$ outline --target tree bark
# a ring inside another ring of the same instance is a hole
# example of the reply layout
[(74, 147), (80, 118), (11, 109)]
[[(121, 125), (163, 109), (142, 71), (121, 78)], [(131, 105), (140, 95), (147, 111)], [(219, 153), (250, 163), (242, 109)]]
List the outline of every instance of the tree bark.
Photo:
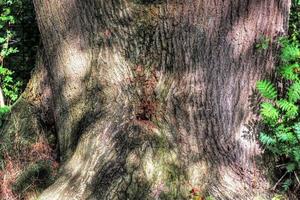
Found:
[(3, 93), (1, 87), (0, 88), (0, 108), (6, 105), (5, 104)]
[[(282, 0), (225, 0), (221, 1), (183, 0), (34, 0), (38, 23), (45, 53), (44, 64), (49, 75), (53, 100), (53, 114), (58, 137), (61, 160), (64, 164), (59, 177), (55, 183), (42, 193), (40, 200), (89, 199), (188, 199), (189, 191), (193, 188), (199, 189), (205, 195), (211, 195), (217, 199), (231, 199), (247, 200), (259, 197), (270, 199), (270, 185), (262, 169), (256, 163), (260, 150), (255, 137), (248, 139), (243, 137), (246, 131), (255, 136), (257, 127), (251, 123), (257, 119), (251, 108), (251, 99), (256, 81), (271, 73), (276, 64), (277, 47), (275, 39), (286, 32), (290, 1)], [(264, 37), (270, 42), (267, 49), (256, 49), (255, 45)]]

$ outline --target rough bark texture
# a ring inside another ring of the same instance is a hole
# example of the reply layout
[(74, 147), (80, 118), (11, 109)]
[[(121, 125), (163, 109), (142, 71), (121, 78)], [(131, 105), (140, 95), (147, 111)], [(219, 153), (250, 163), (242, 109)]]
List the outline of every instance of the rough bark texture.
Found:
[[(84, 0), (34, 0), (40, 30), (45, 53), (44, 63), (48, 72), (53, 98), (53, 110), (58, 138), (61, 160), (65, 163), (61, 170), (61, 174), (55, 183), (42, 193), (41, 200), (88, 199), (187, 199), (191, 188), (198, 188), (205, 194), (209, 194), (218, 199), (231, 199), (247, 200), (259, 197), (270, 198), (269, 185), (262, 170), (256, 166), (255, 161), (260, 152), (256, 140), (243, 137), (245, 131), (255, 134), (254, 128), (248, 125), (257, 117), (252, 113), (249, 98), (253, 91), (255, 82), (273, 70), (276, 63), (277, 48), (274, 41), (277, 36), (284, 34), (286, 28), (290, 2), (286, 0), (231, 0), (215, 1), (193, 0)], [(254, 48), (262, 36), (271, 39), (268, 50), (261, 50)]]
[(44, 135), (45, 136), (54, 137), (55, 131), (54, 125), (54, 121), (52, 107), (53, 107), (52, 92), (50, 85), (48, 73), (44, 65), (43, 54), (39, 53), (37, 57), (36, 68), (32, 74), (31, 78), (24, 92), (17, 102), (12, 106), (12, 110), (10, 114), (5, 118), (0, 130), (0, 140), (1, 150), (5, 149), (4, 145), (20, 145), (17, 150), (22, 150), (21, 146), (28, 146), (36, 140), (38, 136)]
[(5, 103), (3, 93), (1, 87), (0, 88), (0, 107), (6, 106), (5, 105)]

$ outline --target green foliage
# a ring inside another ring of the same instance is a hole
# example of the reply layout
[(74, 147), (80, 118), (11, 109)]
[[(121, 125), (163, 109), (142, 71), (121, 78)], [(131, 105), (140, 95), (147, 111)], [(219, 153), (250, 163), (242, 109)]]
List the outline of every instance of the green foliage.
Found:
[[(259, 138), (260, 142), (265, 148), (269, 154), (273, 156), (275, 161), (281, 166), (284, 166), (282, 173), (279, 178), (284, 177), (280, 179), (283, 190), (286, 191), (296, 183), (296, 175), (300, 170), (300, 117), (299, 113), (300, 99), (300, 47), (299, 49), (300, 33), (299, 34), (300, 26), (300, 0), (295, 0), (293, 3), (292, 11), (290, 19), (289, 33), (289, 37), (284, 37), (280, 38), (279, 42), (282, 48), (281, 49), (280, 59), (281, 67), (279, 67), (279, 76), (283, 77), (281, 86), (285, 86), (277, 91), (276, 87), (268, 80), (257, 81), (257, 88), (260, 93), (265, 99), (260, 105), (260, 114), (265, 125), (264, 131), (260, 133)], [(272, 199), (282, 199), (278, 197)]]
[(14, 33), (10, 27), (14, 24), (15, 24), (15, 17), (12, 15), (10, 6), (15, 2), (13, 1), (1, 1), (0, 4), (2, 8), (0, 15), (0, 42), (1, 46), (0, 55), (0, 81), (1, 87), (4, 93), (4, 96), (8, 98), (12, 101), (14, 101), (17, 99), (18, 95), (19, 88), (21, 83), (19, 82), (15, 82), (12, 76), (13, 72), (6, 67), (5, 64), (5, 59), (7, 59), (10, 55), (18, 52), (17, 48), (12, 47), (11, 44), (12, 40), (14, 36)]
[[(10, 112), (10, 107), (8, 106), (2, 106), (4, 107), (0, 107), (0, 128), (2, 126), (3, 120), (5, 115)], [(0, 157), (0, 162), (1, 160), (1, 155)]]
[(289, 22), (289, 37), (290, 41), (296, 41), (296, 42), (300, 40), (300, 0), (293, 0), (292, 3), (293, 3), (291, 8), (291, 12)]
[(288, 79), (286, 80), (290, 80), (297, 81), (298, 79), (298, 74), (299, 72), (297, 71), (300, 71), (300, 67), (298, 63), (296, 63), (292, 64), (288, 65), (288, 64), (283, 67), (282, 67), (280, 72), (283, 78)]
[(285, 112), (286, 116), (285, 117), (289, 119), (291, 119), (295, 118), (298, 114), (298, 106), (286, 100), (282, 99), (276, 102), (279, 108), (284, 112)]
[(262, 95), (267, 98), (271, 99), (275, 99), (277, 96), (277, 91), (275, 87), (274, 87), (272, 83), (266, 80), (262, 80), (264, 81), (258, 81), (257, 84), (257, 88)]
[(0, 43), (1, 47), (0, 52), (0, 86), (4, 94), (6, 104), (10, 105), (16, 101), (20, 94), (24, 86), (23, 82), (27, 81), (30, 75), (30, 71), (33, 67), (35, 54), (36, 54), (37, 44), (39, 40), (38, 35), (38, 30), (36, 26), (32, 0), (0, 0)]
[(261, 109), (260, 111), (262, 116), (265, 121), (266, 122), (272, 124), (277, 122), (279, 117), (279, 112), (276, 107), (272, 106), (274, 105), (268, 102), (263, 102), (261, 105)]
[(4, 115), (10, 112), (10, 107), (6, 106), (2, 107), (0, 107), (0, 121), (4, 116)]
[[(12, 13), (15, 18), (15, 24), (13, 25), (13, 29), (15, 33), (14, 40), (12, 44), (15, 48), (17, 48), (19, 52), (10, 56), (7, 61), (9, 68), (10, 69), (15, 72), (13, 76), (25, 83), (30, 79), (30, 73), (33, 68), (35, 64), (36, 53), (38, 48), (39, 42), (40, 41), (38, 28), (36, 22), (34, 8), (32, 0), (14, 0), (14, 2), (11, 6)], [(25, 86), (25, 84), (22, 85)]]
[(261, 133), (259, 138), (262, 143), (268, 146), (270, 146), (276, 144), (276, 140), (272, 137), (264, 133)]
[(264, 36), (262, 36), (259, 40), (259, 42), (257, 43), (255, 47), (259, 50), (264, 50), (268, 49), (270, 42), (271, 41), (270, 38), (268, 38)]
[(300, 5), (300, 0), (293, 0), (293, 3), (299, 5)]
[(291, 179), (286, 179), (284, 182), (282, 188), (283, 186), (284, 191), (287, 191), (289, 189), (293, 182)]
[(288, 89), (288, 100), (293, 103), (296, 103), (300, 98), (300, 82), (296, 81), (298, 82), (294, 82)]
[(299, 114), (300, 96), (300, 68), (299, 64), (300, 58), (299, 42), (293, 38), (281, 38), (280, 43), (282, 47), (280, 56), (281, 62), (280, 72), (279, 74), (283, 79), (284, 84), (283, 92), (280, 93), (270, 81), (266, 80), (258, 81), (256, 86), (261, 95), (265, 98), (265, 101), (261, 102), (260, 107), (260, 114), (262, 118), (262, 121), (265, 125), (265, 130), (258, 136), (261, 143), (270, 154), (273, 155), (278, 164), (284, 164), (285, 168), (284, 173), (290, 174), (283, 180), (281, 185), (284, 191), (288, 190), (292, 186), (295, 181), (296, 177), (292, 178), (295, 172), (300, 171), (300, 118)]
[(282, 62), (287, 62), (285, 63), (293, 62), (299, 59), (300, 57), (300, 52), (299, 45), (296, 43), (288, 43), (290, 44), (286, 44), (284, 48), (282, 49), (281, 58)]
[(20, 86), (23, 84), (19, 81), (15, 81), (12, 75), (13, 75), (14, 72), (2, 66), (0, 66), (0, 79), (1, 89), (2, 89), (5, 96), (5, 97), (9, 98), (12, 102), (16, 101), (19, 95), (20, 91)]

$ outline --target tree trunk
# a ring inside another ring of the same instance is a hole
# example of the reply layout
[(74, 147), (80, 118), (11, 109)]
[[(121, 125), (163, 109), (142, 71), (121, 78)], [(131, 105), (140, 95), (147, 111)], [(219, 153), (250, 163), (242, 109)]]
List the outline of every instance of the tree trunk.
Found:
[(3, 95), (2, 89), (0, 86), (0, 108), (4, 106), (5, 106), (4, 96)]
[[(272, 72), (276, 63), (277, 47), (275, 39), (286, 32), (290, 1), (283, 0), (226, 0), (220, 1), (184, 0), (34, 0), (45, 55), (44, 64), (48, 71), (53, 97), (53, 110), (59, 143), (60, 157), (64, 163), (59, 177), (55, 183), (42, 193), (41, 199), (57, 200), (84, 199), (187, 199), (192, 188), (200, 190), (205, 195), (211, 195), (217, 199), (230, 199), (247, 200), (259, 197), (270, 198), (269, 184), (262, 169), (256, 163), (260, 151), (255, 137), (249, 138), (244, 137), (246, 131), (254, 137), (257, 129), (252, 123), (257, 117), (253, 112), (251, 99), (256, 81)], [(267, 49), (257, 49), (255, 44), (266, 41), (270, 44)]]

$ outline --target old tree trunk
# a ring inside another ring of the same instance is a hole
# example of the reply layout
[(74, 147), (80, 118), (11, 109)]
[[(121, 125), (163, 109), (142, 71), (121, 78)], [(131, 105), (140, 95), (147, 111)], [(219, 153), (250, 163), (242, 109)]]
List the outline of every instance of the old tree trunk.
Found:
[[(269, 199), (271, 186), (257, 162), (257, 157), (260, 153), (257, 141), (244, 137), (245, 133), (255, 135), (255, 128), (250, 123), (257, 118), (252, 111), (250, 97), (253, 93), (256, 81), (272, 71), (276, 63), (277, 47), (274, 40), (286, 31), (290, 2), (286, 0), (226, 0), (220, 1), (184, 0), (34, 0), (38, 23), (42, 39), (42, 45), (37, 72), (44, 76), (35, 76), (35, 81), (30, 84), (38, 84), (39, 90), (28, 89), (22, 97), (28, 101), (38, 97), (45, 98), (40, 112), (52, 112), (59, 143), (60, 158), (63, 164), (57, 181), (41, 194), (41, 200), (106, 199), (188, 199), (189, 191), (195, 188), (218, 199), (232, 199), (247, 200), (260, 197)], [(256, 49), (255, 45), (260, 42), (263, 36), (271, 42), (267, 49)]]

